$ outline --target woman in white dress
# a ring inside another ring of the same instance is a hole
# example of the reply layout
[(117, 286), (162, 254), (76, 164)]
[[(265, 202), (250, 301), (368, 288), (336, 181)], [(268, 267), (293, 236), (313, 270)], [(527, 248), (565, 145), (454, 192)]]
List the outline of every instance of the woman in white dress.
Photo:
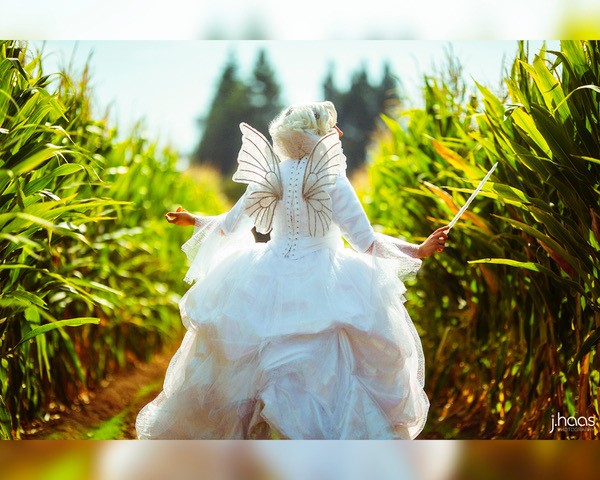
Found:
[[(430, 403), (424, 391), (424, 359), (420, 340), (405, 307), (403, 279), (416, 274), (422, 259), (445, 247), (447, 227), (438, 228), (419, 246), (374, 231), (346, 175), (336, 111), (331, 101), (291, 106), (280, 114), (269, 127), (273, 148), (264, 136), (246, 124), (241, 124), (242, 146), (233, 180), (249, 184), (245, 193), (228, 213), (214, 217), (195, 216), (182, 209), (167, 214), (167, 220), (176, 225), (195, 225), (194, 234), (182, 248), (192, 262), (185, 280), (194, 284), (180, 301), (181, 317), (187, 331), (180, 348), (170, 362), (162, 392), (139, 413), (135, 426), (140, 439), (231, 439), (254, 438), (325, 439), (413, 439), (423, 430)], [(271, 232), (269, 243), (255, 243), (250, 231), (254, 225), (259, 233)], [(342, 235), (352, 247), (345, 247)]]

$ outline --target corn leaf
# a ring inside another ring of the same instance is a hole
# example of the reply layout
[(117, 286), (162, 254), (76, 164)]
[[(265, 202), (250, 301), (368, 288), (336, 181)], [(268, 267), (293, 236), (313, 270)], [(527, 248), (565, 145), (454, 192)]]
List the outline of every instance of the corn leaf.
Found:
[(56, 321), (52, 323), (48, 323), (35, 328), (25, 334), (17, 344), (10, 348), (10, 352), (14, 351), (27, 341), (35, 337), (46, 333), (55, 329), (60, 329), (64, 327), (76, 327), (88, 324), (99, 324), (100, 320), (98, 318), (84, 317)]

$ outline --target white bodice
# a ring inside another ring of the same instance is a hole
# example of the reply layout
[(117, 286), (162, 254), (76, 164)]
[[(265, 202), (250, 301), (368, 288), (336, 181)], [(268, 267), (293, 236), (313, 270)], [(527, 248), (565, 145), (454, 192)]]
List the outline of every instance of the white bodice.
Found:
[[(332, 201), (332, 213), (333, 221), (323, 236), (310, 236), (309, 231), (307, 206), (302, 194), (302, 186), (304, 174), (307, 164), (307, 158), (299, 160), (284, 160), (280, 164), (283, 192), (282, 197), (275, 209), (271, 234), (270, 247), (283, 257), (297, 259), (313, 251), (326, 247), (334, 248), (341, 243), (342, 234), (357, 251), (365, 252), (373, 243), (375, 234), (353, 188), (343, 172), (338, 175), (335, 183), (328, 191)], [(244, 212), (249, 196), (252, 191), (250, 186), (225, 218), (222, 227), (226, 234), (241, 228), (251, 228), (253, 222)]]
[(339, 230), (331, 223), (324, 236), (311, 236), (309, 231), (307, 206), (302, 194), (302, 187), (304, 175), (308, 159), (306, 157), (300, 160), (288, 160), (280, 163), (280, 170), (282, 179), (283, 191), (282, 198), (275, 209), (273, 221), (273, 229), (271, 233), (271, 247), (284, 257), (294, 259), (299, 258), (310, 252), (328, 245), (335, 246), (339, 240), (340, 234)]

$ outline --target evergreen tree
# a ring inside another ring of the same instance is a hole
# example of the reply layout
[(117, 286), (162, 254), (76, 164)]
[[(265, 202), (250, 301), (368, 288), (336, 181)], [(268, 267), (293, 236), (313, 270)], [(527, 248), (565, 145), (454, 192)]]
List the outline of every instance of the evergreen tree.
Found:
[(265, 51), (261, 50), (257, 57), (251, 78), (246, 82), (239, 78), (238, 67), (235, 57), (231, 56), (225, 66), (208, 114), (200, 123), (203, 128), (202, 138), (192, 159), (193, 163), (201, 163), (213, 165), (226, 175), (231, 175), (237, 167), (237, 155), (241, 146), (241, 135), (238, 124), (245, 122), (266, 133), (269, 123), (282, 108), (280, 97), (281, 89), (276, 80), (274, 71), (267, 59)]
[(213, 165), (223, 172), (230, 172), (235, 165), (238, 151), (241, 145), (240, 134), (238, 124), (246, 119), (250, 110), (250, 93), (248, 87), (238, 77), (238, 65), (234, 56), (230, 56), (225, 66), (213, 100), (207, 116), (200, 122), (203, 129), (202, 138), (192, 159), (193, 162)]
[(347, 135), (344, 139), (344, 150), (347, 157), (349, 171), (354, 169), (364, 162), (369, 133), (373, 130), (375, 112), (374, 113), (375, 90), (369, 82), (366, 70), (363, 66), (353, 76), (349, 90), (343, 96), (339, 121), (340, 127)]
[(400, 107), (401, 103), (399, 80), (393, 74), (389, 62), (385, 62), (383, 69), (383, 73), (382, 80), (378, 88), (377, 97), (377, 104), (384, 108), (383, 112), (390, 112), (390, 111)]
[(323, 83), (324, 98), (332, 102), (336, 105), (336, 110), (338, 104), (340, 100), (340, 93), (336, 87), (334, 79), (335, 71), (335, 65), (332, 63), (330, 63), (328, 69), (327, 74)]
[(283, 108), (280, 97), (281, 93), (281, 88), (277, 82), (275, 72), (268, 61), (265, 50), (260, 50), (253, 71), (252, 80), (250, 86), (251, 98), (250, 96), (251, 112), (251, 117), (247, 121), (260, 131), (266, 132), (271, 121)]
[(390, 65), (386, 63), (383, 70), (382, 81), (377, 85), (373, 85), (369, 80), (365, 66), (360, 67), (353, 75), (349, 89), (345, 92), (337, 88), (333, 78), (334, 69), (331, 65), (323, 83), (323, 91), (326, 99), (331, 100), (335, 105), (338, 112), (338, 124), (344, 132), (343, 145), (348, 164), (348, 172), (360, 166), (365, 162), (368, 143), (371, 135), (379, 123), (380, 115), (399, 103), (398, 83), (391, 70)]

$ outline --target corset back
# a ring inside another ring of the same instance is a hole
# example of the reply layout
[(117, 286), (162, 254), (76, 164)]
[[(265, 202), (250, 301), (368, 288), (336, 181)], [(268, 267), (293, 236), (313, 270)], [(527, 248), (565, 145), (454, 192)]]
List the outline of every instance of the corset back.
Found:
[(280, 168), (283, 190), (282, 198), (275, 209), (273, 221), (273, 229), (271, 233), (271, 247), (281, 255), (287, 258), (296, 259), (321, 248), (334, 248), (341, 242), (341, 234), (339, 228), (332, 223), (323, 236), (311, 236), (309, 232), (309, 221), (306, 201), (303, 199), (302, 189), (305, 170), (307, 166), (308, 159), (306, 157), (300, 160), (285, 160), (280, 163)]

